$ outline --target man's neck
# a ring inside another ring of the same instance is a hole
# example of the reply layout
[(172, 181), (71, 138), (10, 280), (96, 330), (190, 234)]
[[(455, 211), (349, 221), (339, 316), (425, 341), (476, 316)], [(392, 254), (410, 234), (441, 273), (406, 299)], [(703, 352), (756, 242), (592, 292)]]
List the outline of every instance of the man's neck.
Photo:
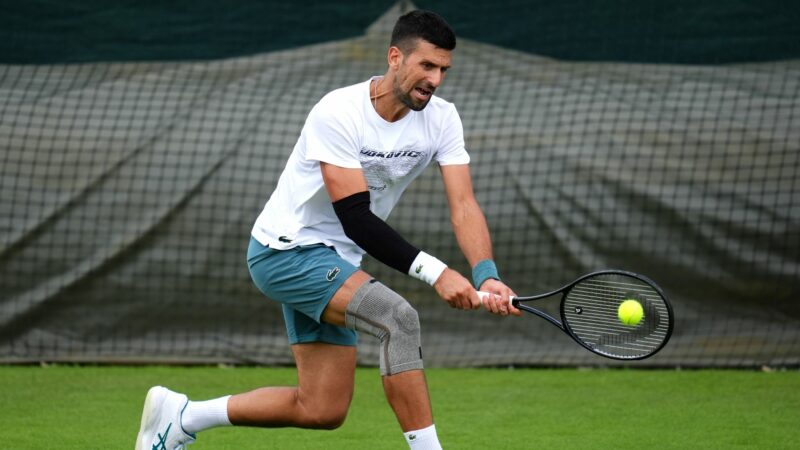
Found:
[(374, 109), (382, 118), (388, 122), (395, 122), (400, 120), (406, 116), (411, 110), (396, 98), (392, 91), (392, 78), (387, 74), (381, 78), (377, 78), (372, 81), (370, 85), (370, 98)]

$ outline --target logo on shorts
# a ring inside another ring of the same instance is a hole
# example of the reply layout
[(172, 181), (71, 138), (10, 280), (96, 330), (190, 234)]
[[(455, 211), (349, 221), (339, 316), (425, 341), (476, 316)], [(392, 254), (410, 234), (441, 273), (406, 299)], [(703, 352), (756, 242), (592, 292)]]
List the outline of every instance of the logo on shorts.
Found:
[(338, 267), (334, 267), (327, 272), (326, 277), (327, 281), (332, 281), (337, 277), (340, 272), (340, 270)]

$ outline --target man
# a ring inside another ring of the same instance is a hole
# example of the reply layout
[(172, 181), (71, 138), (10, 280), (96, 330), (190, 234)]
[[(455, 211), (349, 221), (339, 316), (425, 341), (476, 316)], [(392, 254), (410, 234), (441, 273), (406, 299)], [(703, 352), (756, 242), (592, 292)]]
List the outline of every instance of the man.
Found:
[[(358, 268), (365, 252), (383, 263), (431, 284), (441, 298), (456, 309), (475, 309), (481, 306), (498, 315), (521, 314), (508, 302), (513, 291), (500, 281), (492, 259), (491, 243), (485, 218), (474, 197), (460, 119), (453, 105), (433, 95), (451, 64), (451, 53), (456, 44), (454, 32), (440, 16), (427, 11), (413, 11), (399, 18), (391, 38), (386, 75), (330, 92), (312, 109), (276, 188), (253, 227), (247, 261), (255, 284), (269, 298), (281, 302), (298, 374), (297, 387), (270, 387), (202, 402), (189, 401), (185, 396), (157, 386), (148, 392), (136, 449), (178, 449), (194, 441), (197, 432), (216, 426), (237, 425), (272, 427), (336, 428), (343, 423), (352, 398), (356, 360), (356, 330), (374, 336), (381, 340), (380, 367), (386, 395), (411, 449), (439, 449), (423, 367), (418, 314), (405, 299)], [(406, 187), (434, 159), (440, 164), (457, 242), (473, 268), (473, 283), (434, 257), (415, 248), (384, 222)], [(475, 288), (495, 294), (480, 300)]]

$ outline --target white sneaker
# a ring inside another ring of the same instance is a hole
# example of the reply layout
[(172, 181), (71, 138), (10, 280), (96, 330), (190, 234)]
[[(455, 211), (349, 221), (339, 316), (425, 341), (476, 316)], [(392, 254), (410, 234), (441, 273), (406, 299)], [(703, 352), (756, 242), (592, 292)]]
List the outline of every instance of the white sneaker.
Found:
[(160, 386), (155, 386), (150, 389), (147, 394), (142, 415), (141, 424), (136, 443), (136, 450), (182, 450), (189, 444), (195, 441), (196, 436), (187, 433), (182, 429), (181, 418), (183, 411), (188, 403), (187, 395), (177, 393)]

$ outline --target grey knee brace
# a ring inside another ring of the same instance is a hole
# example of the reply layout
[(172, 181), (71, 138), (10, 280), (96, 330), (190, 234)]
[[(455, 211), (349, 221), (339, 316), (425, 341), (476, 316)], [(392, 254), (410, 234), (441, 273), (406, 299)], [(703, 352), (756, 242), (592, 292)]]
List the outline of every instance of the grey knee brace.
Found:
[(410, 370), (423, 368), (421, 351), (420, 326), (417, 312), (405, 299), (381, 283), (373, 280), (361, 286), (354, 295), (347, 308), (345, 316), (346, 327), (370, 334), (379, 338), (381, 342), (380, 359), (381, 375), (391, 375)]

